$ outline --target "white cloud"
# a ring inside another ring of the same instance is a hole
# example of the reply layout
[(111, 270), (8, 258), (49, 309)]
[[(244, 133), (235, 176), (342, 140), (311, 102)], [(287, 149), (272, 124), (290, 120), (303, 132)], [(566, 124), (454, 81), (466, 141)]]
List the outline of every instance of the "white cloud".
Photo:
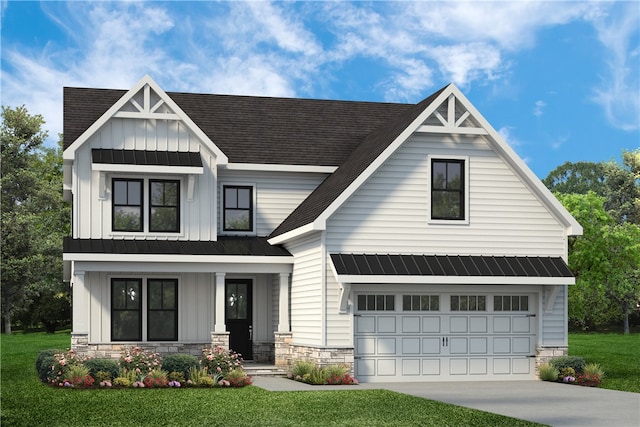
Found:
[(640, 48), (638, 41), (640, 29), (640, 10), (637, 3), (631, 2), (619, 8), (609, 9), (609, 13), (600, 13), (591, 17), (598, 35), (598, 39), (607, 50), (606, 59), (607, 70), (601, 79), (601, 83), (594, 91), (594, 101), (601, 105), (610, 124), (614, 127), (629, 131), (640, 130), (640, 58), (639, 54)]
[(539, 100), (535, 102), (535, 105), (533, 111), (533, 115), (537, 117), (541, 117), (543, 115), (543, 111), (547, 104), (543, 101)]

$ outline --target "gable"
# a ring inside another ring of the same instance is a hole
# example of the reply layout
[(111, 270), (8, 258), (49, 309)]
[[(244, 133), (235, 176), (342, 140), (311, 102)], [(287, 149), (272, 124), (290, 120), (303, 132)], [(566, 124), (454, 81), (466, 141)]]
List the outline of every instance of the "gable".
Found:
[(582, 228), (508, 145), (455, 86), (451, 84), (432, 95), (410, 109), (401, 116), (367, 137), (333, 175), (326, 179), (271, 235), (271, 243), (279, 243), (298, 234), (312, 230), (323, 230), (329, 217), (358, 190), (393, 153), (413, 135), (480, 135), (485, 136), (487, 143), (525, 185), (546, 207), (566, 229), (568, 235), (578, 235), (582, 233)]

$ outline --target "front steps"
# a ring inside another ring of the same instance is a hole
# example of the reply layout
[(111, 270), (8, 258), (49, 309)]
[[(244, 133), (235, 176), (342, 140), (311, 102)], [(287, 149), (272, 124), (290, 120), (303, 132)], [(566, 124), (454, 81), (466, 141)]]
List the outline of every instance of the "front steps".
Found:
[(280, 367), (273, 365), (261, 363), (256, 363), (249, 361), (244, 361), (244, 369), (247, 374), (253, 377), (257, 376), (272, 377), (282, 377), (286, 376), (288, 371), (286, 368)]

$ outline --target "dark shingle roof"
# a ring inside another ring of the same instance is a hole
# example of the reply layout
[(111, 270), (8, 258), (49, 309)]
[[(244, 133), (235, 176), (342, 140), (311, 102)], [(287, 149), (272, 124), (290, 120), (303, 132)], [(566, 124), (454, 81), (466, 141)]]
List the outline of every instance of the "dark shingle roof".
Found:
[(158, 151), (138, 150), (92, 149), (92, 163), (114, 164), (147, 165), (178, 166), (203, 167), (200, 153), (192, 152)]
[(239, 256), (292, 256), (289, 252), (280, 246), (273, 246), (268, 243), (265, 238), (257, 237), (242, 237), (220, 236), (217, 241), (174, 241), (152, 240), (122, 240), (100, 239), (73, 239), (67, 236), (63, 242), (63, 253), (141, 254), (176, 255), (216, 255)]
[(551, 278), (574, 277), (563, 258), (557, 257), (527, 257), (505, 256), (461, 256), (365, 254), (331, 254), (331, 259), (338, 275), (387, 275), (438, 276), (456, 276), (517, 277), (536, 277)]
[[(307, 165), (321, 166), (338, 166), (369, 133), (407, 110), (411, 105), (405, 104), (301, 99), (180, 93), (167, 93), (205, 134), (221, 149), (231, 162), (240, 163)], [(64, 148), (68, 147), (127, 92), (123, 90), (74, 88), (65, 87), (64, 92)]]
[(312, 222), (363, 172), (393, 141), (397, 137), (424, 111), (445, 88), (444, 87), (421, 102), (412, 106), (389, 122), (369, 134), (353, 151), (332, 175), (328, 176), (313, 193), (302, 202), (295, 211), (273, 231), (270, 237), (275, 237)]

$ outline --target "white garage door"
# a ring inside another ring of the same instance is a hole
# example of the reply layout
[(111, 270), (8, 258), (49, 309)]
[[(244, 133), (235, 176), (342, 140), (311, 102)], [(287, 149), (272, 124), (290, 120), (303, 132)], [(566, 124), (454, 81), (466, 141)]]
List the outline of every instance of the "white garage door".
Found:
[(355, 372), (358, 379), (365, 382), (416, 381), (497, 380), (533, 379), (535, 374), (536, 325), (534, 295), (511, 293), (489, 294), (459, 294), (451, 293), (429, 294), (378, 294), (356, 294), (355, 335)]

